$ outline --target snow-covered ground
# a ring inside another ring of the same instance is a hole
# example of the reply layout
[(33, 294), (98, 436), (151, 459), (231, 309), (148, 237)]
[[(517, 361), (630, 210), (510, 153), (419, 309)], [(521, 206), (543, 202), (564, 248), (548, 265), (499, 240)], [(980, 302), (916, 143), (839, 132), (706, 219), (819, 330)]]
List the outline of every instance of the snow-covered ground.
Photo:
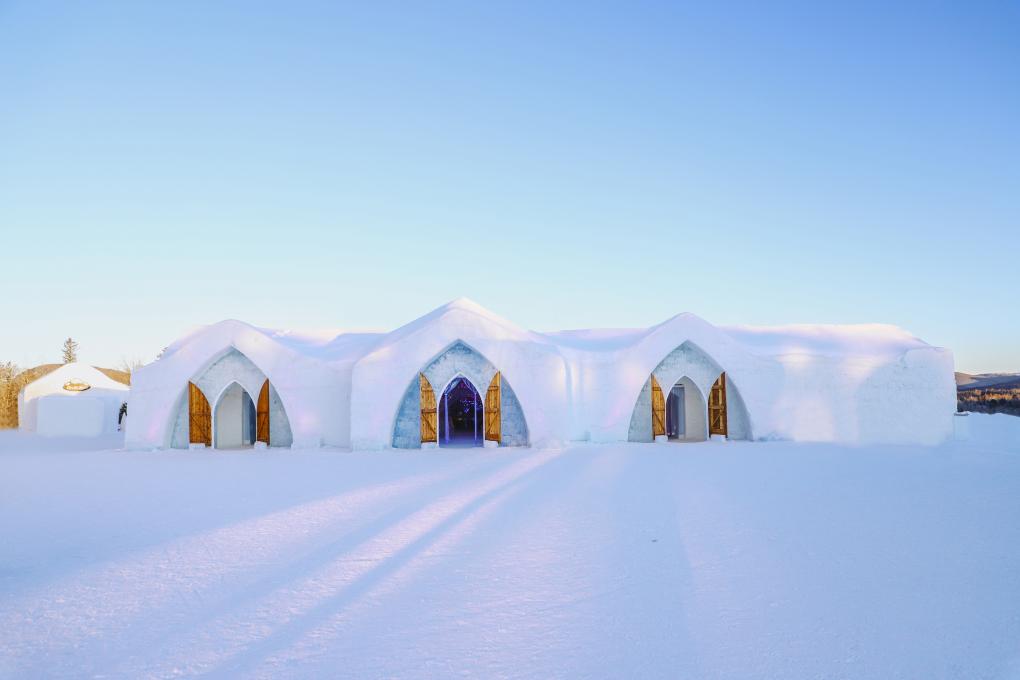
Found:
[(1020, 678), (1020, 418), (970, 415), (972, 440), (931, 448), (758, 443), (576, 446), (561, 450), (477, 450), (352, 453), (325, 450), (253, 452), (125, 452), (0, 432), (0, 675), (7, 677), (372, 677)]

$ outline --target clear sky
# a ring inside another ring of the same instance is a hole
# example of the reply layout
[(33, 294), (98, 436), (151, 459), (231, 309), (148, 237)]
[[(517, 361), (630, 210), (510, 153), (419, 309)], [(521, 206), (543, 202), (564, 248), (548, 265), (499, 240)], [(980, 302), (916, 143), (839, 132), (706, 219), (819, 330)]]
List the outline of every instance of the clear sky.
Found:
[(955, 351), (958, 370), (1020, 371), (1020, 6), (1013, 2), (699, 3), (478, 2), (66, 3), (0, 1), (0, 358), (26, 365), (59, 360), (61, 340), (71, 334), (81, 343), (81, 359), (107, 366), (129, 357), (147, 360), (189, 327), (231, 317), (270, 327), (392, 328), (462, 294), (536, 331), (601, 326), (648, 326), (684, 310), (716, 323), (889, 322)]

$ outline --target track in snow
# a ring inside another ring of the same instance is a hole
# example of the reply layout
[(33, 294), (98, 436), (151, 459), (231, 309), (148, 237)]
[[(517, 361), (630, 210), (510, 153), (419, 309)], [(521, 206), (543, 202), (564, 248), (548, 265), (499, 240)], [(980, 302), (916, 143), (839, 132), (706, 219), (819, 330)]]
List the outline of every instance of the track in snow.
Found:
[(1020, 667), (1020, 445), (957, 444), (935, 449), (769, 444), (579, 446), (561, 450), (345, 453), (325, 451), (251, 453), (24, 451), (26, 439), (9, 439), (0, 461), (0, 675), (7, 677), (447, 677), (461, 674), (479, 677), (1014, 677)]

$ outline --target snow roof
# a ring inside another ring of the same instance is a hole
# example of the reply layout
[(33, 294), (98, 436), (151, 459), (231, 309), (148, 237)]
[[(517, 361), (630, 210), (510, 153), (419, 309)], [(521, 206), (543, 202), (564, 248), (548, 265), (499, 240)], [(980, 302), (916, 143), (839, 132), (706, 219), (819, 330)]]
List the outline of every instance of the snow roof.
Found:
[(386, 334), (381, 332), (336, 330), (304, 331), (265, 329), (258, 330), (282, 345), (300, 354), (328, 361), (353, 361), (362, 356), (378, 343)]
[(257, 334), (298, 355), (328, 361), (351, 361), (361, 357), (386, 334), (381, 332), (363, 331), (348, 331), (336, 329), (300, 330), (263, 328), (234, 319), (228, 319), (217, 323), (193, 328), (180, 338), (169, 345), (159, 358), (166, 359), (176, 355), (200, 338), (212, 335), (227, 337), (233, 337), (239, 334)]
[(900, 355), (909, 350), (932, 347), (903, 329), (890, 324), (848, 324), (844, 325), (828, 324), (794, 324), (771, 327), (745, 325), (725, 327), (721, 329), (747, 348), (750, 352), (762, 356), (781, 356), (795, 354), (808, 354), (822, 356), (869, 356), (886, 358)]
[(677, 339), (678, 343), (697, 335), (709, 334), (728, 344), (733, 343), (751, 355), (768, 358), (802, 354), (830, 357), (861, 356), (888, 359), (929, 345), (901, 328), (886, 324), (796, 324), (770, 327), (744, 325), (717, 327), (690, 313), (681, 313), (651, 328), (605, 328), (540, 332), (528, 331), (466, 298), (458, 298), (392, 331), (292, 330), (261, 328), (236, 320), (227, 320), (193, 330), (169, 346), (163, 355), (164, 360), (174, 355), (201, 335), (216, 334), (226, 342), (238, 333), (258, 335), (274, 344), (286, 353), (330, 363), (351, 364), (371, 355), (386, 354), (388, 349), (405, 343), (440, 326), (447, 332), (462, 332), (466, 336), (484, 336), (494, 341), (504, 340), (545, 345), (554, 351), (563, 350), (565, 354), (615, 352), (635, 347), (656, 336), (666, 336), (663, 340)]
[(524, 329), (468, 299), (462, 297), (443, 305), (379, 338), (377, 344), (370, 349), (373, 354), (387, 349), (408, 340), (439, 328), (462, 334), (465, 338), (483, 336), (493, 341), (506, 340), (533, 342), (541, 342), (542, 336)]
[[(715, 327), (751, 354), (763, 357), (776, 357), (794, 354), (806, 354), (820, 356), (872, 356), (886, 358), (899, 355), (912, 349), (926, 348), (931, 346), (897, 326), (886, 324), (794, 324), (773, 327), (744, 325)], [(657, 326), (644, 329), (622, 328), (570, 330), (544, 333), (549, 341), (565, 347), (589, 351), (616, 351), (637, 345), (650, 335), (658, 331), (673, 332), (695, 323), (706, 324), (701, 318), (689, 313), (682, 313)]]
[[(26, 397), (36, 397), (48, 394), (60, 394), (66, 396), (73, 396), (79, 394), (94, 394), (98, 391), (107, 391), (128, 392), (129, 386), (114, 380), (93, 366), (80, 362), (73, 362), (64, 365), (26, 385), (23, 389)], [(68, 390), (63, 387), (69, 383), (84, 383), (89, 389), (81, 391)]]

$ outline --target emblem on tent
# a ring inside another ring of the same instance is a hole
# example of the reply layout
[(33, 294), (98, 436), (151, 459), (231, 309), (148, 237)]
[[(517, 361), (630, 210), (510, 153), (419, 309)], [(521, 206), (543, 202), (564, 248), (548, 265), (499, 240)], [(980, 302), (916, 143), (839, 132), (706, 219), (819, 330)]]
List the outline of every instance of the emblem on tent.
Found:
[(91, 386), (87, 383), (81, 380), (73, 379), (64, 383), (63, 388), (64, 390), (72, 392), (82, 392), (88, 390)]

